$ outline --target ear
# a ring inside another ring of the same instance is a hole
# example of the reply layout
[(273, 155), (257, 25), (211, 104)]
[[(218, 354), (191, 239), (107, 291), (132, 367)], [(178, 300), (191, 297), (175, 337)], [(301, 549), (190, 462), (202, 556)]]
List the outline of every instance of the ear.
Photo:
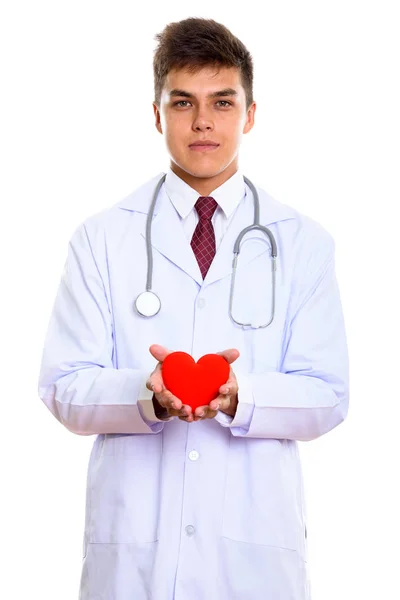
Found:
[(162, 134), (162, 129), (160, 116), (160, 112), (158, 107), (153, 101), (153, 107), (155, 118), (155, 125), (158, 131)]
[(256, 108), (256, 104), (254, 101), (249, 108), (247, 112), (246, 120), (245, 125), (243, 131), (244, 134), (247, 133), (253, 128), (254, 124), (254, 119)]

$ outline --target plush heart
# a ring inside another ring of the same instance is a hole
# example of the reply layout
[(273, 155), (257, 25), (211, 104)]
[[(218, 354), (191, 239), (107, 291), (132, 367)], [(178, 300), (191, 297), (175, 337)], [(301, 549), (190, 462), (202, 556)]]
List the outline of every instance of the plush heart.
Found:
[(201, 357), (196, 363), (191, 355), (180, 351), (170, 353), (164, 360), (162, 364), (162, 376), (165, 387), (170, 391), (185, 404), (191, 406), (193, 411), (200, 406), (206, 406), (219, 395), (219, 388), (228, 381), (230, 370), (230, 366), (226, 359), (220, 355), (214, 354), (208, 354)]

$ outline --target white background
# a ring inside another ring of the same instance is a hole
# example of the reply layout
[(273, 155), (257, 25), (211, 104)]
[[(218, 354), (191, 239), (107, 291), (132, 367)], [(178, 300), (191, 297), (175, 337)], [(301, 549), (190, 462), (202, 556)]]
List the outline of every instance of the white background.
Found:
[(337, 273), (346, 321), (351, 365), (351, 404), (347, 421), (321, 439), (301, 444), (308, 512), (309, 558), (313, 600), (400, 597), (399, 449), (397, 439), (399, 428), (399, 218), (399, 20), (395, 3), (348, 0), (291, 2), (278, 0), (237, 5), (205, 1), (194, 6), (172, 0), (168, 3), (37, 0), (33, 2), (3, 2), (0, 17), (1, 95), (1, 307), (3, 315), (1, 477), (1, 526), (2, 570), (0, 596), (9, 600), (31, 598), (70, 600), (77, 598), (81, 566), (87, 461), (94, 438), (76, 436), (62, 427), (38, 398), (36, 387), (45, 332), (72, 232), (88, 216), (119, 201), (139, 185), (169, 166), (163, 139), (154, 127), (152, 58), (155, 36), (167, 23), (191, 16), (209, 17), (223, 23), (248, 46), (255, 63), (254, 95), (258, 105), (255, 128), (242, 140), (240, 165), (247, 176), (279, 199), (322, 223), (335, 238)]

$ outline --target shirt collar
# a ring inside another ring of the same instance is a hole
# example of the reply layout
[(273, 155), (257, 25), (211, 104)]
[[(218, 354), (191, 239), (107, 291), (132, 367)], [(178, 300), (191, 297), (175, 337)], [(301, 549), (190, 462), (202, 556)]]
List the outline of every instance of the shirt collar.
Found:
[[(184, 218), (190, 213), (194, 206), (200, 195), (197, 191), (190, 186), (177, 175), (169, 167), (166, 175), (165, 184), (166, 193), (170, 200), (181, 217)], [(227, 218), (232, 214), (246, 193), (245, 184), (241, 170), (237, 170), (229, 179), (208, 195), (215, 199)]]

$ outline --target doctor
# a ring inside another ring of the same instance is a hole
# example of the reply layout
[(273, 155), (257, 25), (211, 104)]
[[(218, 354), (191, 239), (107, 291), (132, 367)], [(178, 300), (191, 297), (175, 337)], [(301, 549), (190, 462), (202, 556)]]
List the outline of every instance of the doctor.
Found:
[[(162, 172), (114, 206), (85, 220), (73, 234), (45, 340), (38, 394), (57, 419), (75, 435), (96, 435), (89, 462), (80, 600), (309, 600), (306, 512), (297, 441), (310, 441), (329, 432), (346, 418), (348, 407), (348, 360), (344, 322), (335, 271), (333, 238), (319, 223), (271, 197), (259, 186), (260, 223), (272, 233), (277, 245), (276, 272), (271, 267), (271, 242), (262, 230), (250, 230), (243, 239), (237, 266), (231, 316), (230, 307), (234, 244), (240, 232), (253, 223), (255, 197), (239, 168), (238, 153), (242, 135), (253, 129), (256, 106), (252, 94), (253, 66), (250, 53), (228, 29), (212, 20), (194, 18), (170, 24), (157, 37), (159, 43), (154, 56), (155, 125), (165, 141), (171, 162), (149, 218), (152, 200)], [(179, 349), (198, 359), (206, 353), (222, 353), (232, 366), (229, 379), (214, 402), (193, 412), (163, 386), (160, 367), (167, 353)], [(145, 243), (151, 235), (152, 290), (161, 300), (161, 308), (152, 318), (139, 314), (135, 300), (146, 288), (150, 262)]]

